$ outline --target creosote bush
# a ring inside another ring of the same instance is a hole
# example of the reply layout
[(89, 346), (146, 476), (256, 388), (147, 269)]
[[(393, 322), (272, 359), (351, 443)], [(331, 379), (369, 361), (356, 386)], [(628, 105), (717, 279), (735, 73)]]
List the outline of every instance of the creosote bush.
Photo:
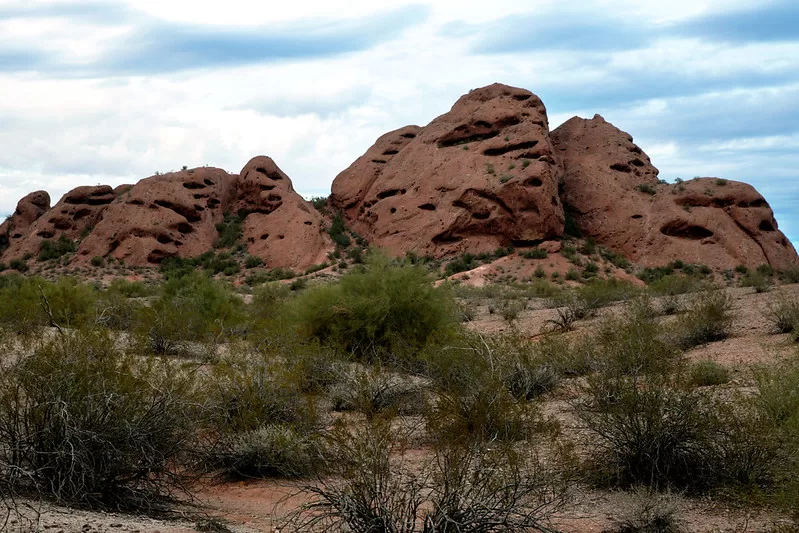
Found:
[(425, 270), (421, 267), (403, 265), (395, 266), (386, 258), (373, 253), (364, 267), (348, 272), (338, 283), (311, 287), (299, 295), (291, 304), (298, 326), (305, 335), (325, 343), (341, 347), (361, 358), (394, 360), (413, 359), (432, 335), (453, 325), (456, 321), (456, 307), (447, 287), (434, 288)]
[(701, 292), (695, 295), (688, 311), (677, 318), (672, 332), (674, 341), (681, 349), (686, 350), (704, 344), (725, 339), (730, 335), (733, 319), (733, 300), (726, 292), (719, 290)]
[(153, 359), (144, 360), (119, 353), (111, 336), (99, 331), (85, 330), (61, 335), (40, 345), (32, 353), (5, 367), (0, 375), (0, 475), (16, 490), (33, 490), (61, 501), (95, 506), (104, 505), (119, 508), (157, 508), (162, 500), (184, 490), (183, 477), (172, 468), (191, 447), (197, 411), (193, 394), (194, 374)]

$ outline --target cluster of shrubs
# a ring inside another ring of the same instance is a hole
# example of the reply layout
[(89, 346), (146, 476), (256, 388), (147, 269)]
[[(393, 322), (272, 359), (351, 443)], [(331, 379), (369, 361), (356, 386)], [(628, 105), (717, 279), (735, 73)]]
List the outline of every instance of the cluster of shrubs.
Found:
[[(0, 363), (0, 500), (31, 489), (67, 503), (155, 510), (190, 487), (193, 476), (322, 478), (307, 488), (315, 504), (289, 517), (286, 525), (301, 532), (319, 529), (437, 531), (452, 527), (484, 531), (547, 529), (547, 518), (560, 507), (569, 486), (582, 481), (613, 487), (683, 491), (687, 494), (727, 493), (766, 494), (790, 506), (799, 504), (799, 365), (756, 372), (757, 394), (749, 397), (720, 396), (717, 389), (730, 381), (727, 369), (709, 361), (686, 365), (684, 351), (729, 336), (734, 315), (733, 303), (724, 291), (708, 290), (704, 280), (671, 272), (655, 278), (647, 291), (619, 281), (597, 280), (551, 293), (525, 286), (480, 288), (480, 297), (520, 302), (545, 295), (559, 310), (563, 323), (536, 341), (515, 333), (486, 336), (461, 326), (457, 297), (476, 297), (476, 292), (443, 284), (436, 287), (422, 262), (392, 260), (374, 253), (335, 282), (297, 289), (273, 279), (254, 288), (249, 303), (201, 270), (181, 265), (158, 287), (118, 280), (103, 290), (65, 278), (55, 283), (19, 276), (0, 276), (0, 329), (5, 350)], [(568, 410), (580, 423), (585, 442), (571, 442), (539, 403), (567, 383), (574, 395)], [(768, 312), (779, 332), (799, 330), (799, 304), (787, 299), (774, 301)], [(564, 335), (576, 321), (596, 316), (601, 308), (624, 299), (627, 305), (588, 334)], [(422, 468), (406, 452), (413, 443), (433, 451)], [(42, 336), (43, 326), (58, 327)]]

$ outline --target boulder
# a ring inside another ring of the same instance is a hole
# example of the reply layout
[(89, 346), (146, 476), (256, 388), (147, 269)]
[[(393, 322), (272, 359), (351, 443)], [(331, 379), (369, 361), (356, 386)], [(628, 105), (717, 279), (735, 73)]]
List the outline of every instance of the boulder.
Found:
[(27, 195), (19, 201), (13, 214), (6, 219), (0, 226), (0, 252), (3, 252), (21, 239), (26, 236), (31, 225), (46, 212), (50, 209), (50, 195), (45, 191), (36, 191)]
[(498, 84), (471, 91), (461, 97), (449, 111), (422, 128), (409, 126), (384, 135), (361, 157), (334, 179), (330, 203), (342, 211), (349, 225), (372, 243), (396, 255), (412, 251), (439, 257), (468, 251), (476, 253), (490, 251), (500, 246), (530, 244), (561, 236), (565, 217), (557, 194), (560, 169), (555, 159), (549, 135), (546, 111), (540, 99), (528, 91)]

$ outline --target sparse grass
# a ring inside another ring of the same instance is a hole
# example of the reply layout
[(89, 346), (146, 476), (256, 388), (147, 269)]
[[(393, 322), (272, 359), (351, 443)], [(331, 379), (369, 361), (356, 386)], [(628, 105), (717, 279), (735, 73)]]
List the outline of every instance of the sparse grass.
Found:
[(645, 193), (651, 195), (655, 195), (657, 192), (655, 188), (650, 184), (646, 183), (642, 183), (638, 185), (637, 184), (636, 189), (640, 192)]
[(772, 323), (774, 330), (778, 333), (792, 333), (799, 325), (799, 299), (787, 297), (783, 295), (772, 301), (768, 305), (765, 314), (766, 318)]
[(548, 256), (548, 252), (541, 248), (536, 247), (530, 250), (526, 250), (519, 253), (521, 256), (528, 259), (546, 259)]
[(688, 311), (679, 317), (675, 323), (672, 333), (674, 341), (681, 349), (686, 350), (704, 344), (725, 339), (730, 335), (733, 321), (733, 303), (731, 297), (725, 292), (720, 290), (700, 292), (695, 295)]

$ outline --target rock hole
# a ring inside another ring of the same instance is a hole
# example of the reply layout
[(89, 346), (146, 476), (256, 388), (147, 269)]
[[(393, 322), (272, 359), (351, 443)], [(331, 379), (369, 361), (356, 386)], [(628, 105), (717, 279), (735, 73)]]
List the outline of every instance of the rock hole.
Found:
[(401, 193), (401, 189), (390, 189), (377, 194), (377, 198), (382, 200), (383, 199), (394, 196)]
[(713, 232), (704, 227), (688, 223), (688, 222), (678, 220), (670, 222), (663, 226), (660, 230), (662, 234), (672, 237), (693, 240), (699, 240), (713, 236)]
[(532, 95), (516, 94), (518, 95), (514, 95), (513, 98), (518, 101), (525, 101), (530, 99)]
[(311, 221), (306, 221), (305, 220), (304, 225), (308, 225), (309, 226), (313, 224)]
[(639, 219), (643, 218), (643, 215), (637, 214), (630, 217), (633, 219)]
[(632, 170), (629, 165), (622, 163), (616, 163), (610, 166), (611, 169), (616, 171), (628, 173), (632, 171)]
[(492, 126), (493, 125), (485, 121), (478, 121), (474, 123), (474, 126), (482, 128), (491, 128)]
[(408, 132), (401, 135), (401, 137), (408, 139), (414, 139), (416, 136), (416, 134)]
[(388, 149), (383, 152), (382, 155), (395, 155), (399, 153), (399, 150), (395, 149)]
[(212, 186), (215, 185), (215, 182), (210, 179), (207, 178), (203, 180), (204, 184), (208, 186)]
[(434, 204), (430, 203), (424, 203), (426, 204), (419, 205), (418, 208), (424, 210), (432, 211), (436, 210), (436, 206)]
[(179, 223), (176, 227), (177, 231), (181, 233), (182, 234), (188, 234), (193, 232), (194, 230), (192, 226), (190, 224), (186, 223)]
[(767, 220), (762, 220), (759, 225), (759, 230), (767, 232), (771, 232), (775, 231), (775, 228), (771, 221)]
[(158, 235), (156, 239), (159, 243), (163, 244), (167, 244), (171, 242), (172, 242), (172, 238), (165, 234), (160, 234), (162, 235)]
[(183, 182), (183, 187), (190, 190), (202, 189), (206, 188), (206, 185), (201, 183), (193, 182), (185, 182), (184, 184)]
[(270, 191), (274, 189), (277, 186), (273, 185), (259, 184), (259, 189), (262, 191)]
[(281, 235), (283, 234), (279, 235), (278, 234), (278, 238), (282, 240), (283, 239), (285, 238), (285, 235)]
[(558, 200), (557, 196), (552, 196), (551, 198), (551, 202), (552, 206), (557, 206), (558, 204)]
[(263, 234), (260, 236), (260, 240), (265, 240), (269, 238), (269, 234), (267, 232), (266, 234)]
[(490, 212), (475, 212), (471, 214), (471, 217), (475, 219), (482, 220), (488, 219), (490, 216)]
[(81, 219), (91, 214), (92, 212), (91, 210), (87, 209), (80, 209), (75, 213), (74, 218), (77, 220)]
[[(54, 237), (55, 233), (51, 231), (47, 230), (44, 230), (37, 233), (37, 236), (41, 237), (45, 239), (50, 239)], [(14, 237), (18, 237), (15, 234)]]
[(524, 185), (528, 186), (537, 187), (541, 187), (543, 184), (542, 180), (536, 177), (533, 177), (528, 179), (524, 181)]
[(142, 200), (138, 199), (134, 199), (129, 202), (129, 204), (134, 205), (143, 205), (144, 203)]
[(215, 208), (220, 205), (221, 202), (216, 198), (212, 198), (208, 200), (207, 205), (211, 209)]
[(757, 208), (758, 207), (769, 207), (769, 205), (764, 199), (760, 198), (750, 202), (744, 201), (739, 202), (737, 205), (744, 208), (753, 207)]
[(393, 207), (390, 209), (390, 213), (392, 214), (396, 213), (397, 209)]
[(527, 141), (519, 143), (511, 144), (503, 147), (497, 148), (491, 148), (484, 150), (483, 154), (487, 156), (496, 156), (503, 155), (509, 152), (514, 151), (529, 149), (535, 147), (538, 143), (537, 139), (533, 141)]
[(456, 243), (462, 241), (463, 239), (462, 237), (451, 234), (450, 231), (446, 231), (437, 235), (432, 238), (432, 242), (435, 244), (445, 244)]
[(634, 160), (630, 161), (630, 164), (635, 166), (637, 167), (641, 167), (645, 166), (645, 163), (639, 159), (632, 159)]
[(372, 159), (371, 162), (378, 164), (384, 164), (388, 161), (380, 159), (379, 159)]

